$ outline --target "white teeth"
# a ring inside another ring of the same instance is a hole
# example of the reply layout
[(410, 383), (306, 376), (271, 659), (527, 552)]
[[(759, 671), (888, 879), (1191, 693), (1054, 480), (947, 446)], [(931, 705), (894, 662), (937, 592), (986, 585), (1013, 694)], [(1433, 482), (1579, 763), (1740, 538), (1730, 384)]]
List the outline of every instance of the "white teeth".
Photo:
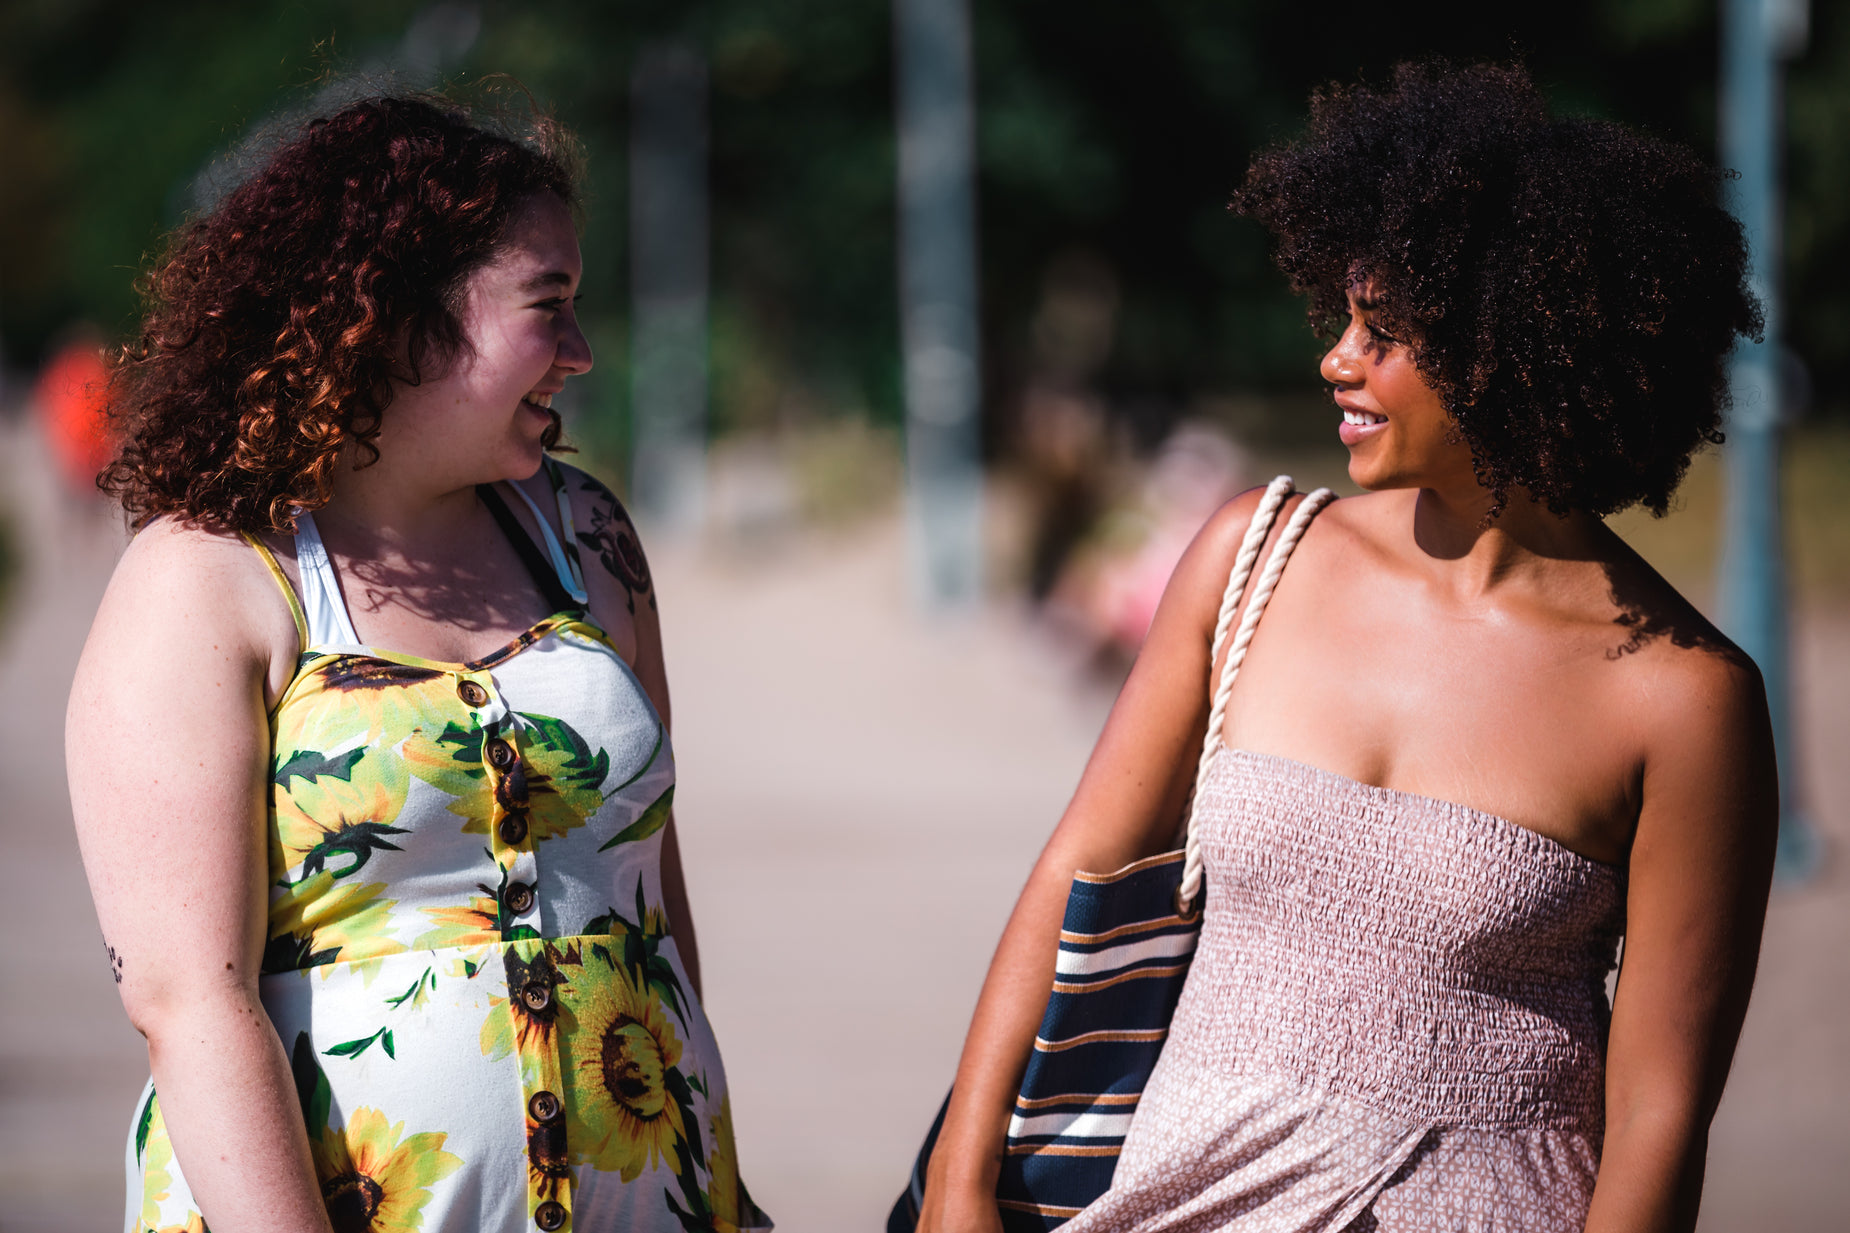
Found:
[(553, 394), (531, 394), (524, 400), (534, 405), (543, 408), (551, 408)]
[(1345, 407), (1342, 411), (1344, 421), (1348, 424), (1354, 426), (1364, 426), (1385, 423), (1387, 417), (1365, 412), (1350, 410)]

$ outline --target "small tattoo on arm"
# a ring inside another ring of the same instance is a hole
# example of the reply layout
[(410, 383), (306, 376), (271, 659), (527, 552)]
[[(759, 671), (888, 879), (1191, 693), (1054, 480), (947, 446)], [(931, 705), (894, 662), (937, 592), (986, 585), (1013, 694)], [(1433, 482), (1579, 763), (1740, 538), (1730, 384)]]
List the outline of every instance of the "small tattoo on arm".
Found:
[(608, 488), (593, 480), (586, 480), (581, 489), (593, 496), (589, 531), (577, 531), (576, 538), (581, 545), (597, 554), (607, 572), (624, 587), (629, 611), (635, 614), (637, 597), (645, 597), (652, 610), (656, 605), (648, 564), (642, 552), (634, 526), (622, 505)]
[(105, 942), (105, 948), (112, 977), (115, 983), (119, 985), (122, 980), (123, 957), (117, 953), (112, 946)]

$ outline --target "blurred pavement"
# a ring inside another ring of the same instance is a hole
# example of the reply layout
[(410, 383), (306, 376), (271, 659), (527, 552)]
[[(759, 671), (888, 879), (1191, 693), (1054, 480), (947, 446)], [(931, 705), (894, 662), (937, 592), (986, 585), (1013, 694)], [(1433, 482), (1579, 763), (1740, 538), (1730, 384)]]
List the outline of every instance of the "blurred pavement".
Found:
[[(906, 605), (900, 528), (888, 522), (733, 556), (653, 545), (673, 692), (681, 782), (677, 802), (709, 1003), (730, 1072), (744, 1177), (787, 1233), (864, 1233), (879, 1228), (947, 1082), (989, 953), (1033, 857), (1070, 791), (1109, 702), (1010, 608), (928, 622)], [(0, 498), (30, 563), (0, 624), (0, 685), (18, 704), (0, 709), (0, 835), (12, 869), (0, 920), (0, 1233), (92, 1233), (120, 1228), (122, 1145), (146, 1056), (116, 1003), (71, 832), (64, 783), (61, 713), (74, 661), (122, 536), (100, 520), (73, 520), (37, 442), (19, 423), (0, 420)], [(1850, 1198), (1850, 1059), (1843, 1025), (1850, 1020), (1850, 864), (1850, 612), (1802, 621), (1795, 648), (1803, 764), (1813, 814), (1830, 843), (1824, 874), (1806, 889), (1777, 896), (1741, 1056), (1713, 1136), (1703, 1233), (1841, 1229)]]

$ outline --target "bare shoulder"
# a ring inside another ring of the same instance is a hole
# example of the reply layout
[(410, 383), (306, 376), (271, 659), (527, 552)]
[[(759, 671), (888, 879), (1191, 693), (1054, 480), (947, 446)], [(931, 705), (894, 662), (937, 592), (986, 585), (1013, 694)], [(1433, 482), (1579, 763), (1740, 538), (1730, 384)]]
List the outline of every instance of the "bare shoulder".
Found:
[(1650, 676), (1657, 721), (1674, 730), (1692, 722), (1735, 723), (1765, 715), (1765, 694), (1761, 675), (1755, 662), (1629, 546), (1620, 541), (1603, 565), (1612, 630), (1608, 659), (1631, 660)]
[(1604, 658), (1624, 668), (1614, 707), (1631, 706), (1643, 753), (1643, 817), (1682, 831), (1711, 826), (1745, 835), (1765, 828), (1776, 814), (1777, 790), (1772, 734), (1763, 679), (1755, 662), (1630, 548), (1622, 545), (1605, 564), (1611, 606)]
[(159, 620), (164, 612), (180, 609), (193, 621), (205, 617), (216, 627), (247, 625), (256, 630), (275, 623), (264, 618), (279, 615), (284, 625), (294, 630), (287, 604), (263, 559), (247, 539), (233, 532), (185, 524), (164, 517), (143, 528), (130, 542), (113, 573), (106, 602), (125, 603), (149, 619)]
[(621, 500), (605, 483), (580, 468), (559, 462), (558, 469), (571, 503), (574, 526), (574, 545), (587, 571), (600, 571), (620, 589), (627, 609), (634, 615), (641, 604), (653, 611), (656, 601), (652, 576), (634, 523)]
[(298, 651), (294, 617), (276, 579), (248, 541), (234, 533), (160, 518), (140, 531), (124, 551), (99, 608), (84, 654), (85, 670), (109, 673), (130, 664), (144, 677), (160, 663), (182, 673), (202, 663), (243, 665), (240, 670), (271, 680), (286, 679)]
[[(1184, 608), (1193, 615), (1189, 625), (1214, 625), (1228, 582), (1269, 491), (1262, 487), (1248, 490), (1228, 500), (1203, 524), (1175, 569), (1169, 585), (1170, 606)], [(1323, 527), (1331, 518), (1330, 509), (1347, 502), (1334, 502), (1316, 517), (1300, 542), (1299, 555), (1341, 557), (1341, 547), (1331, 542), (1348, 537), (1348, 533), (1339, 529), (1333, 533)], [(1296, 491), (1279, 505), (1251, 566), (1256, 572), (1265, 566), (1292, 517), (1309, 495)], [(1294, 569), (1292, 577), (1300, 577), (1308, 571)], [(1314, 552), (1308, 546), (1315, 540), (1319, 546)], [(1253, 589), (1249, 586), (1244, 592), (1249, 599)]]

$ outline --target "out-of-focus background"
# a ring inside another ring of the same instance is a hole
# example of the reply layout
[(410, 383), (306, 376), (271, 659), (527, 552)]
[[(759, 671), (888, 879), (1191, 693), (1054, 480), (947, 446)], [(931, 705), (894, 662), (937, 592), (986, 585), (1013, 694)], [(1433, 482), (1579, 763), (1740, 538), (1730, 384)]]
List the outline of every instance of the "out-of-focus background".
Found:
[[(0, 0), (0, 698), (0, 852), (0, 1231), (66, 1233), (119, 1227), (122, 1144), (146, 1057), (116, 1004), (70, 828), (60, 724), (73, 662), (125, 533), (85, 485), (110, 445), (95, 420), (96, 349), (133, 328), (134, 279), (163, 234), (235, 180), (249, 133), (347, 98), (356, 79), (422, 85), (510, 74), (579, 133), (589, 160), (584, 319), (598, 362), (563, 404), (584, 461), (630, 495), (657, 570), (679, 726), (682, 825), (711, 1007), (731, 1073), (745, 1175), (761, 1203), (794, 1233), (878, 1228), (949, 1077), (991, 945), (1077, 775), (1181, 544), (1220, 499), (1281, 470), (1347, 491), (1334, 414), (1314, 373), (1320, 349), (1268, 261), (1261, 233), (1223, 209), (1253, 149), (1294, 132), (1312, 88), (1423, 54), (1524, 58), (1561, 110), (1625, 120), (1714, 152), (1725, 29), (1715, 0), (1582, 0), (1520, 9), (1181, 0), (706, 0), (702, 3)], [(1705, 1232), (1843, 1229), (1850, 1160), (1850, 890), (1842, 857), (1850, 830), (1850, 397), (1838, 374), (1850, 350), (1850, 7), (1767, 0), (1780, 28), (1784, 331), (1777, 354), (1784, 470), (1753, 508), (1779, 514), (1788, 575), (1778, 628), (1790, 634), (1790, 805), (1814, 844), (1775, 895), (1754, 1008), (1711, 1147)], [(1729, 488), (1722, 456), (1703, 456), (1670, 517), (1620, 516), (1619, 529), (1701, 606), (1724, 617), (1716, 561)]]

